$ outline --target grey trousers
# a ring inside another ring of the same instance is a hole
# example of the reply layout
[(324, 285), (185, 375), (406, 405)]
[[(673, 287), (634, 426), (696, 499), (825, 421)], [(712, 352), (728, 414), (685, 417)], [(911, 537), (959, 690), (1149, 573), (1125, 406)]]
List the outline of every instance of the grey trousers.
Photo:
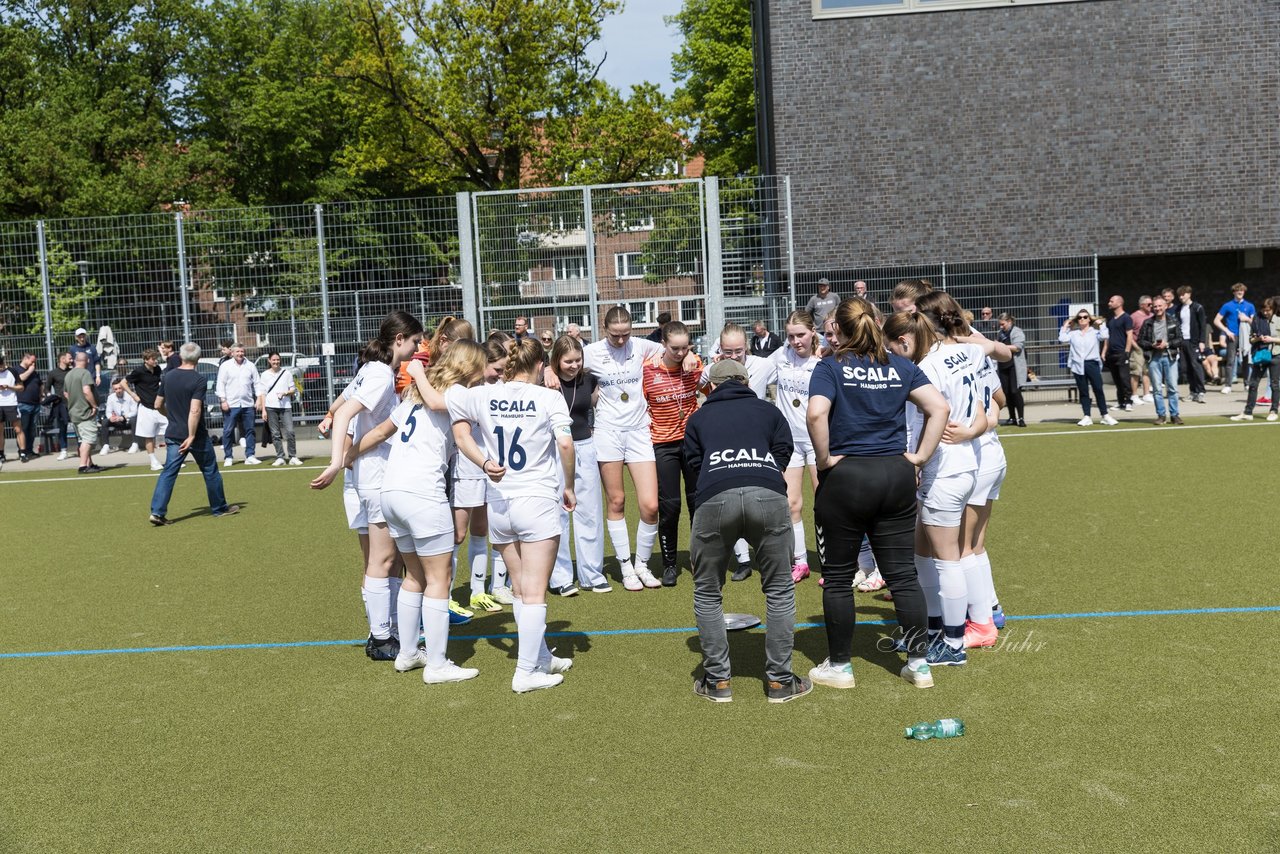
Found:
[(729, 648), (723, 614), (721, 589), (725, 579), (725, 569), (733, 555), (733, 543), (742, 537), (753, 547), (766, 603), (766, 675), (769, 680), (784, 681), (790, 678), (794, 639), (795, 605), (794, 584), (791, 577), (793, 535), (787, 496), (761, 487), (739, 487), (717, 494), (698, 507), (693, 516), (690, 549), (694, 580), (694, 611), (700, 638), (705, 675), (712, 681), (730, 678)]
[[(278, 409), (266, 408), (267, 421), (277, 458), (288, 459), (296, 456), (296, 443), (291, 408)], [(288, 453), (286, 457), (285, 450), (286, 442)]]

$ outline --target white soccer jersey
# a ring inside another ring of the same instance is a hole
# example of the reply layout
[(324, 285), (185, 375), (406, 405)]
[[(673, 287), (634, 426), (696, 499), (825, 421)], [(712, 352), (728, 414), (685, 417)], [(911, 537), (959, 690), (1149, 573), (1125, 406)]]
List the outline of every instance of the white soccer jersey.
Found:
[[(397, 402), (394, 386), (394, 373), (388, 364), (376, 360), (364, 364), (351, 384), (342, 392), (345, 400), (355, 399), (360, 401), (364, 407), (354, 419), (355, 427), (352, 440), (358, 445), (364, 435), (382, 423), (389, 417)], [(353, 479), (358, 491), (380, 489), (390, 446), (384, 443), (378, 447), (357, 458), (353, 467)]]
[[(456, 458), (454, 472), (455, 479), (487, 479), (487, 475), (477, 466), (462, 454), (457, 452), (455, 447)], [(478, 446), (484, 448), (484, 437), (479, 425), (472, 425), (472, 438)], [(457, 390), (465, 391), (467, 387), (455, 383), (445, 394), (453, 394)]]
[(510, 382), (467, 389), (451, 389), (447, 397), (450, 417), (454, 422), (465, 420), (482, 428), (485, 455), (507, 469), (501, 482), (489, 484), (490, 492), (500, 498), (531, 497), (559, 499), (562, 474), (554, 432), (560, 428), (568, 429), (572, 422), (562, 393), (523, 382)]
[(584, 347), (584, 368), (598, 379), (599, 395), (595, 412), (595, 425), (596, 429), (632, 430), (649, 426), (648, 409), (642, 387), (643, 363), (645, 359), (663, 349), (662, 345), (652, 341), (631, 337), (623, 348), (613, 348), (605, 338)]
[[(766, 400), (768, 385), (776, 381), (778, 374), (777, 368), (772, 359), (759, 357), (748, 354), (745, 358), (745, 367), (748, 377), (747, 384), (759, 399)], [(713, 362), (708, 362), (700, 380), (704, 388), (710, 381), (710, 369)]]
[(405, 401), (395, 407), (390, 417), (397, 429), (388, 442), (390, 447), (382, 484), (382, 492), (397, 491), (412, 493), (441, 504), (448, 503), (446, 479), (449, 458), (454, 449), (451, 430), (452, 421), (448, 413), (432, 411), (422, 404)]
[(794, 440), (808, 443), (810, 439), (807, 424), (807, 413), (809, 397), (809, 387), (814, 368), (821, 360), (815, 355), (803, 359), (789, 346), (785, 346), (774, 352), (766, 361), (772, 364), (776, 377), (776, 404), (790, 427)]
[[(983, 386), (977, 376), (979, 368), (987, 359), (981, 347), (970, 344), (939, 344), (934, 346), (918, 365), (950, 405), (949, 420), (970, 427), (983, 403)], [(978, 470), (976, 439), (958, 445), (941, 444), (923, 471), (926, 475), (943, 476)], [(912, 433), (918, 437), (918, 426)], [(916, 417), (922, 422), (922, 416), (917, 412)]]

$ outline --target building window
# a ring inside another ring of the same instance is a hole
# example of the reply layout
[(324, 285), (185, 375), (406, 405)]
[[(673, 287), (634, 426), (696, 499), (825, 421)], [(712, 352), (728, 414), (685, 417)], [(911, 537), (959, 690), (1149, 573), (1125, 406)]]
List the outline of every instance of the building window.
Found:
[(653, 301), (631, 301), (624, 304), (631, 316), (633, 325), (646, 325), (651, 326), (656, 325), (656, 303)]
[(703, 323), (702, 312), (702, 299), (696, 298), (694, 299), (683, 299), (679, 300), (679, 320), (686, 325), (699, 325)]
[(812, 10), (814, 19), (866, 16), (990, 7), (1004, 7), (1012, 5), (1025, 5), (1072, 2), (1083, 2), (1083, 0), (812, 0)]
[(562, 281), (586, 278), (586, 258), (581, 256), (558, 256), (551, 259), (552, 279)]
[(639, 279), (645, 275), (645, 268), (641, 261), (641, 253), (637, 252), (615, 253), (615, 273), (617, 279)]
[(629, 212), (625, 210), (620, 210), (611, 213), (610, 217), (613, 228), (618, 231), (628, 231), (628, 232), (653, 230), (655, 226), (653, 214), (637, 210)]
[(570, 324), (577, 324), (581, 331), (591, 331), (589, 309), (585, 308), (575, 308), (561, 309), (561, 313), (556, 315), (555, 328), (563, 334), (568, 328)]

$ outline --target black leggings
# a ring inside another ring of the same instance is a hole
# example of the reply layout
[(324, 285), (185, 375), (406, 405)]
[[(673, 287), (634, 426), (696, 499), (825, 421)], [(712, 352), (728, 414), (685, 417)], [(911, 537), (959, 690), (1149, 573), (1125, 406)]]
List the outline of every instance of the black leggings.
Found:
[(654, 443), (658, 485), (658, 535), (663, 568), (677, 566), (677, 549), (681, 501), (680, 488), (683, 475), (686, 505), (692, 518), (694, 506), (693, 498), (696, 491), (696, 476), (688, 465), (683, 452), (683, 439), (674, 442)]
[(1019, 420), (1024, 420), (1024, 398), (1017, 381), (1017, 374), (1016, 369), (1005, 370), (1001, 369), (998, 374), (1010, 416)]
[(925, 600), (914, 565), (914, 536), (917, 509), (915, 468), (901, 455), (875, 457), (846, 457), (833, 468), (820, 473), (814, 511), (824, 585), (822, 595), (830, 662), (840, 665), (851, 660), (855, 616), (852, 584), (863, 535), (867, 535), (881, 573), (893, 597), (897, 618), (912, 656), (924, 656), (927, 640), (927, 614)]

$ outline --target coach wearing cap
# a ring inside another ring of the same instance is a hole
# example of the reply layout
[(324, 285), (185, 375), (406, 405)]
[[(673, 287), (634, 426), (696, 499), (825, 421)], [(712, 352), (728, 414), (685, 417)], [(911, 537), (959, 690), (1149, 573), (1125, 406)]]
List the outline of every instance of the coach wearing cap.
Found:
[(829, 280), (825, 278), (820, 278), (817, 284), (817, 293), (807, 302), (806, 309), (813, 317), (815, 327), (821, 330), (824, 322), (828, 315), (832, 313), (841, 301), (840, 295), (832, 292)]
[(734, 541), (744, 537), (755, 551), (766, 602), (766, 694), (769, 702), (782, 703), (810, 692), (812, 683), (791, 671), (795, 613), (794, 584), (791, 579), (792, 530), (783, 474), (794, 450), (789, 427), (776, 407), (759, 399), (747, 384), (747, 373), (741, 362), (725, 359), (712, 365), (708, 378), (712, 388), (704, 404), (688, 419), (683, 451), (696, 480), (690, 550), (694, 579), (694, 608), (702, 650), (704, 675), (693, 685), (697, 695), (716, 702), (731, 701), (729, 650), (723, 612), (721, 590)]
[(74, 330), (75, 342), (68, 348), (73, 364), (78, 353), (85, 353), (87, 360), (87, 368), (93, 376), (95, 390), (101, 385), (101, 358), (96, 348), (88, 340), (86, 328), (81, 327)]

